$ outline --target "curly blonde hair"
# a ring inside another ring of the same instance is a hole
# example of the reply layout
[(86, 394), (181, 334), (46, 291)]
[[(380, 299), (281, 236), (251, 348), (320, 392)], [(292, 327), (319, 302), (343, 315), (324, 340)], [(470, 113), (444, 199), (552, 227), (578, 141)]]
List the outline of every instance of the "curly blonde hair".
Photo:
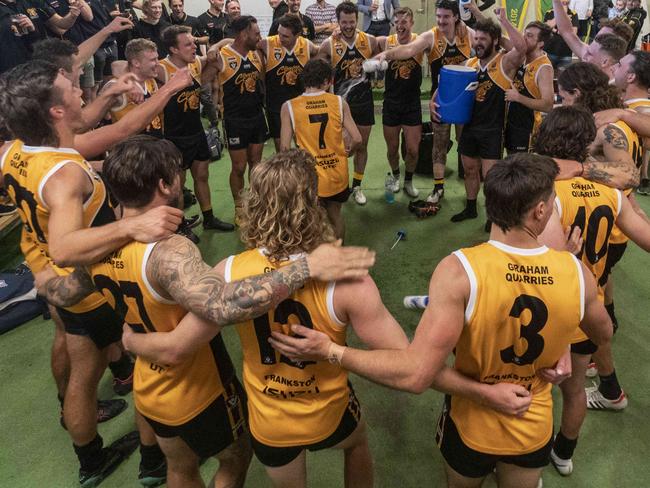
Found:
[(285, 260), (291, 255), (302, 252), (310, 252), (322, 243), (335, 241), (335, 234), (324, 209), (318, 202), (318, 179), (313, 156), (301, 149), (292, 149), (277, 154), (255, 166), (250, 175), (250, 187), (244, 198), (241, 216), (241, 239), (248, 248), (264, 247), (271, 262)]

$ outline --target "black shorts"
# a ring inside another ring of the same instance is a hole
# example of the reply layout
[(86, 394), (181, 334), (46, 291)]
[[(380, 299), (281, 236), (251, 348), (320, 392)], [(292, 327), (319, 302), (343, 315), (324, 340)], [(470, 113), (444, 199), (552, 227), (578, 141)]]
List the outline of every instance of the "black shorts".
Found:
[(191, 167), (194, 161), (210, 161), (211, 155), (206, 136), (204, 131), (191, 136), (169, 137), (164, 137), (171, 141), (179, 150), (182, 154), (183, 160), (183, 169), (187, 170)]
[(281, 128), (281, 117), (280, 112), (267, 111), (267, 115), (268, 127), (268, 132), (270, 137), (275, 139), (280, 138)]
[(319, 201), (324, 202), (329, 202), (344, 203), (348, 201), (351, 191), (348, 187), (342, 191), (334, 195), (326, 197), (319, 197)]
[(93, 310), (81, 313), (74, 313), (59, 307), (55, 307), (63, 323), (66, 333), (73, 335), (88, 336), (100, 350), (112, 344), (121, 340), (123, 322), (108, 303), (104, 303)]
[(352, 434), (357, 427), (361, 417), (361, 408), (351, 385), (349, 383), (349, 401), (342, 418), (336, 430), (327, 438), (319, 442), (312, 444), (287, 447), (276, 447), (265, 445), (258, 441), (251, 435), (252, 446), (256, 456), (263, 465), (271, 467), (279, 467), (287, 465), (295, 459), (306, 449), (310, 451), (316, 451), (330, 448), (340, 443)]
[(482, 478), (493, 472), (498, 462), (512, 464), (524, 468), (542, 468), (549, 464), (551, 451), (553, 446), (553, 435), (551, 435), (547, 443), (541, 448), (531, 453), (519, 455), (497, 455), (483, 453), (472, 449), (463, 442), (446, 407), (442, 413), (438, 423), (436, 441), (445, 460), (451, 468), (463, 476), (471, 478)]
[(235, 377), (232, 382), (225, 386), (225, 392), (195, 417), (184, 424), (177, 426), (171, 426), (157, 422), (143, 415), (154, 431), (157, 436), (164, 438), (180, 437), (200, 458), (206, 458), (214, 456), (229, 446), (237, 439), (248, 433), (247, 421), (248, 416), (247, 405), (247, 397), (238, 379)]
[(105, 47), (101, 47), (94, 53), (94, 76), (95, 84), (101, 83), (103, 76), (112, 76), (112, 70), (111, 65), (113, 62), (118, 60), (117, 44), (114, 42)]
[(576, 343), (570, 345), (571, 353), (585, 355), (591, 355), (597, 351), (598, 346), (590, 340), (586, 338), (586, 340)]
[[(627, 247), (627, 242), (622, 243), (614, 244), (609, 244), (607, 250), (607, 254), (605, 267), (603, 271), (603, 276), (607, 281), (614, 267), (622, 258)], [(603, 283), (598, 283), (602, 286), (606, 285), (606, 281)]]
[(462, 132), (459, 144), (459, 153), (468, 157), (495, 160), (501, 159), (503, 150), (502, 132), (501, 128), (484, 130), (469, 127), (465, 127)]
[(371, 126), (375, 124), (374, 109), (374, 104), (371, 100), (371, 102), (358, 105), (350, 105), (350, 109), (351, 115), (354, 121), (357, 126)]
[(505, 137), (505, 147), (509, 154), (520, 152), (529, 152), (531, 148), (531, 131), (515, 127), (508, 125)]
[(400, 104), (384, 100), (382, 111), (382, 122), (384, 126), (392, 127), (403, 126), (417, 126), (422, 124), (422, 114), (421, 105), (419, 100), (415, 103)]
[(258, 116), (247, 119), (224, 119), (224, 126), (226, 137), (227, 147), (231, 150), (237, 150), (246, 149), (249, 145), (256, 144), (263, 144), (268, 138), (268, 132), (265, 118), (263, 114), (259, 114)]

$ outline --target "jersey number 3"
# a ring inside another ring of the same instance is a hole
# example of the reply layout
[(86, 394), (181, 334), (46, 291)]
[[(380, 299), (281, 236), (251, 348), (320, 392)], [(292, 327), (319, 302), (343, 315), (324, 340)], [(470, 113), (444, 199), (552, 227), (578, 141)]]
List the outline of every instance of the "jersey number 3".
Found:
[(538, 333), (545, 327), (548, 317), (548, 311), (546, 306), (542, 300), (533, 296), (522, 294), (516, 298), (510, 311), (509, 316), (515, 318), (520, 318), (522, 314), (525, 310), (529, 310), (531, 315), (529, 323), (520, 325), (520, 338), (526, 339), (527, 345), (527, 349), (520, 355), (516, 354), (514, 345), (508, 347), (500, 351), (501, 360), (505, 363), (512, 363), (519, 366), (531, 364), (540, 356), (544, 348), (544, 338)]

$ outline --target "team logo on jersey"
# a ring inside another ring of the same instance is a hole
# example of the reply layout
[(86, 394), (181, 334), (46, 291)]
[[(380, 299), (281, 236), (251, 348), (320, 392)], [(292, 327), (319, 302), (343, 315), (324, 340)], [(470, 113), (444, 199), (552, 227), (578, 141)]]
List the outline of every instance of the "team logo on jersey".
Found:
[(344, 51), (342, 46), (336, 44), (335, 51), (338, 56), (342, 56)]
[(341, 63), (341, 70), (343, 73), (345, 79), (357, 78), (361, 76), (362, 72), (362, 59), (360, 58), (350, 60), (346, 60)]
[(27, 8), (26, 11), (27, 15), (31, 18), (29, 19), (34, 19), (38, 17), (38, 14), (35, 8)]
[(237, 65), (237, 59), (233, 57), (229, 57), (227, 61), (228, 61), (228, 64), (231, 69), (236, 69)]
[(277, 76), (281, 78), (280, 85), (296, 85), (299, 76), (303, 70), (302, 66), (283, 66), (277, 70)]
[(244, 94), (244, 91), (251, 93), (253, 93), (256, 91), (258, 75), (258, 72), (254, 72), (250, 73), (241, 73), (236, 77), (235, 81), (235, 85), (240, 88), (240, 94)]
[(485, 101), (486, 95), (494, 85), (491, 80), (480, 82), (478, 87), (476, 91), (476, 95), (475, 97), (476, 101), (481, 102)]
[(191, 91), (185, 90), (180, 93), (177, 98), (177, 103), (183, 106), (183, 112), (198, 110), (200, 101), (200, 87)]
[(393, 73), (393, 79), (403, 79), (405, 80), (410, 79), (412, 73), (415, 68), (419, 66), (417, 62), (412, 59), (396, 61), (391, 62), (390, 68)]
[(275, 48), (274, 51), (274, 57), (278, 62), (282, 57), (282, 49), (278, 48)]

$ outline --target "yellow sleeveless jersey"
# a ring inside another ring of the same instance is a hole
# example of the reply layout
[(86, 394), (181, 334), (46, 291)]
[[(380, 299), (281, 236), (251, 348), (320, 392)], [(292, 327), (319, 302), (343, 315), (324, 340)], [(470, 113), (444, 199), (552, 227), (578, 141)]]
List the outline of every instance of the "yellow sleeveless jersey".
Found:
[[(637, 134), (623, 121), (618, 121), (612, 125), (614, 125), (623, 131), (626, 137), (626, 141), (628, 148), (628, 152), (635, 164), (637, 168), (640, 168), (643, 162), (643, 147)], [(629, 240), (618, 227), (614, 225), (609, 241), (610, 244), (624, 244)], [(632, 194), (632, 188), (624, 191), (625, 196)]]
[[(145, 416), (163, 424), (175, 426), (188, 422), (213, 402), (224, 390), (223, 385), (229, 383), (233, 374), (232, 364), (223, 344), (221, 336), (217, 335), (209, 344), (202, 345), (193, 356), (178, 365), (165, 365), (150, 362), (138, 357), (134, 368), (134, 399), (137, 409)], [(103, 294), (119, 316), (138, 332), (170, 332), (188, 312), (178, 304), (159, 295), (148, 281), (146, 274), (147, 261), (156, 244), (132, 242), (121, 248), (90, 268), (90, 272), (95, 285)]]
[(491, 384), (503, 382), (515, 383), (525, 387), (532, 393), (532, 402), (526, 414), (520, 418), (500, 413), (465, 398), (452, 396), (450, 414), (464, 443), (482, 453), (501, 455), (519, 455), (529, 453), (541, 448), (548, 442), (553, 432), (551, 385), (542, 381), (534, 372), (541, 368), (553, 366), (565, 351), (584, 314), (584, 280), (578, 260), (571, 254), (542, 247), (535, 249), (518, 249), (493, 240), (483, 244), (453, 252), (462, 264), (470, 282), (470, 295), (465, 311), (465, 325), (456, 347), (455, 368), (461, 373), (477, 381)]
[(345, 190), (349, 184), (349, 175), (347, 155), (344, 145), (343, 134), (343, 102), (342, 97), (321, 91), (313, 93), (306, 93), (289, 101), (288, 106), (297, 145), (311, 154), (316, 160), (316, 168), (318, 175), (318, 196), (325, 197), (335, 195)]
[[(39, 147), (28, 146), (16, 139), (9, 148), (0, 162), (4, 183), (12, 200), (16, 205), (23, 224), (23, 232), (21, 238), (21, 248), (30, 267), (36, 272), (42, 269), (49, 263), (57, 274), (63, 276), (71, 273), (75, 268), (61, 268), (55, 265), (49, 254), (48, 241), (48, 226), (50, 211), (42, 196), (43, 189), (49, 178), (67, 164), (77, 165), (87, 174), (93, 186), (93, 191), (83, 204), (83, 227), (99, 226), (114, 221), (115, 217), (109, 201), (104, 183), (80, 154), (76, 150), (67, 148)], [(94, 309), (106, 302), (100, 293), (93, 293), (78, 303), (65, 309), (74, 313), (83, 313)]]
[[(265, 444), (277, 447), (301, 445), (316, 443), (329, 437), (338, 427), (348, 402), (347, 372), (339, 366), (325, 362), (294, 362), (275, 351), (267, 341), (272, 331), (289, 331), (289, 324), (300, 324), (325, 333), (337, 344), (345, 345), (346, 325), (336, 318), (333, 307), (334, 284), (311, 281), (269, 313), (237, 326), (244, 354), (243, 379), (248, 398), (250, 429), (255, 438)], [(269, 261), (259, 249), (253, 249), (227, 259), (225, 281), (233, 281), (275, 270), (279, 266)]]
[(442, 59), (441, 66), (448, 65), (462, 65), (470, 58), (471, 52), (471, 42), (469, 32), (463, 37), (455, 35), (453, 42), (449, 42), (445, 36), (436, 25), (431, 29), (434, 38), (433, 43), (428, 55), (428, 61), (430, 65), (437, 60)]
[(266, 38), (267, 55), (265, 61), (265, 68), (266, 106), (268, 111), (279, 113), (284, 102), (301, 94), (305, 89), (300, 76), (310, 57), (309, 41), (303, 37), (297, 37), (294, 46), (290, 51), (283, 47), (278, 35)]
[[(112, 107), (110, 111), (113, 122), (117, 122), (137, 106), (137, 105), (130, 100), (126, 96), (122, 96), (120, 104)], [(163, 125), (163, 112), (155, 116), (145, 130), (146, 133), (152, 132), (153, 133), (162, 135)], [(158, 89), (158, 84), (154, 78), (145, 80), (141, 87), (145, 100), (151, 97)]]

